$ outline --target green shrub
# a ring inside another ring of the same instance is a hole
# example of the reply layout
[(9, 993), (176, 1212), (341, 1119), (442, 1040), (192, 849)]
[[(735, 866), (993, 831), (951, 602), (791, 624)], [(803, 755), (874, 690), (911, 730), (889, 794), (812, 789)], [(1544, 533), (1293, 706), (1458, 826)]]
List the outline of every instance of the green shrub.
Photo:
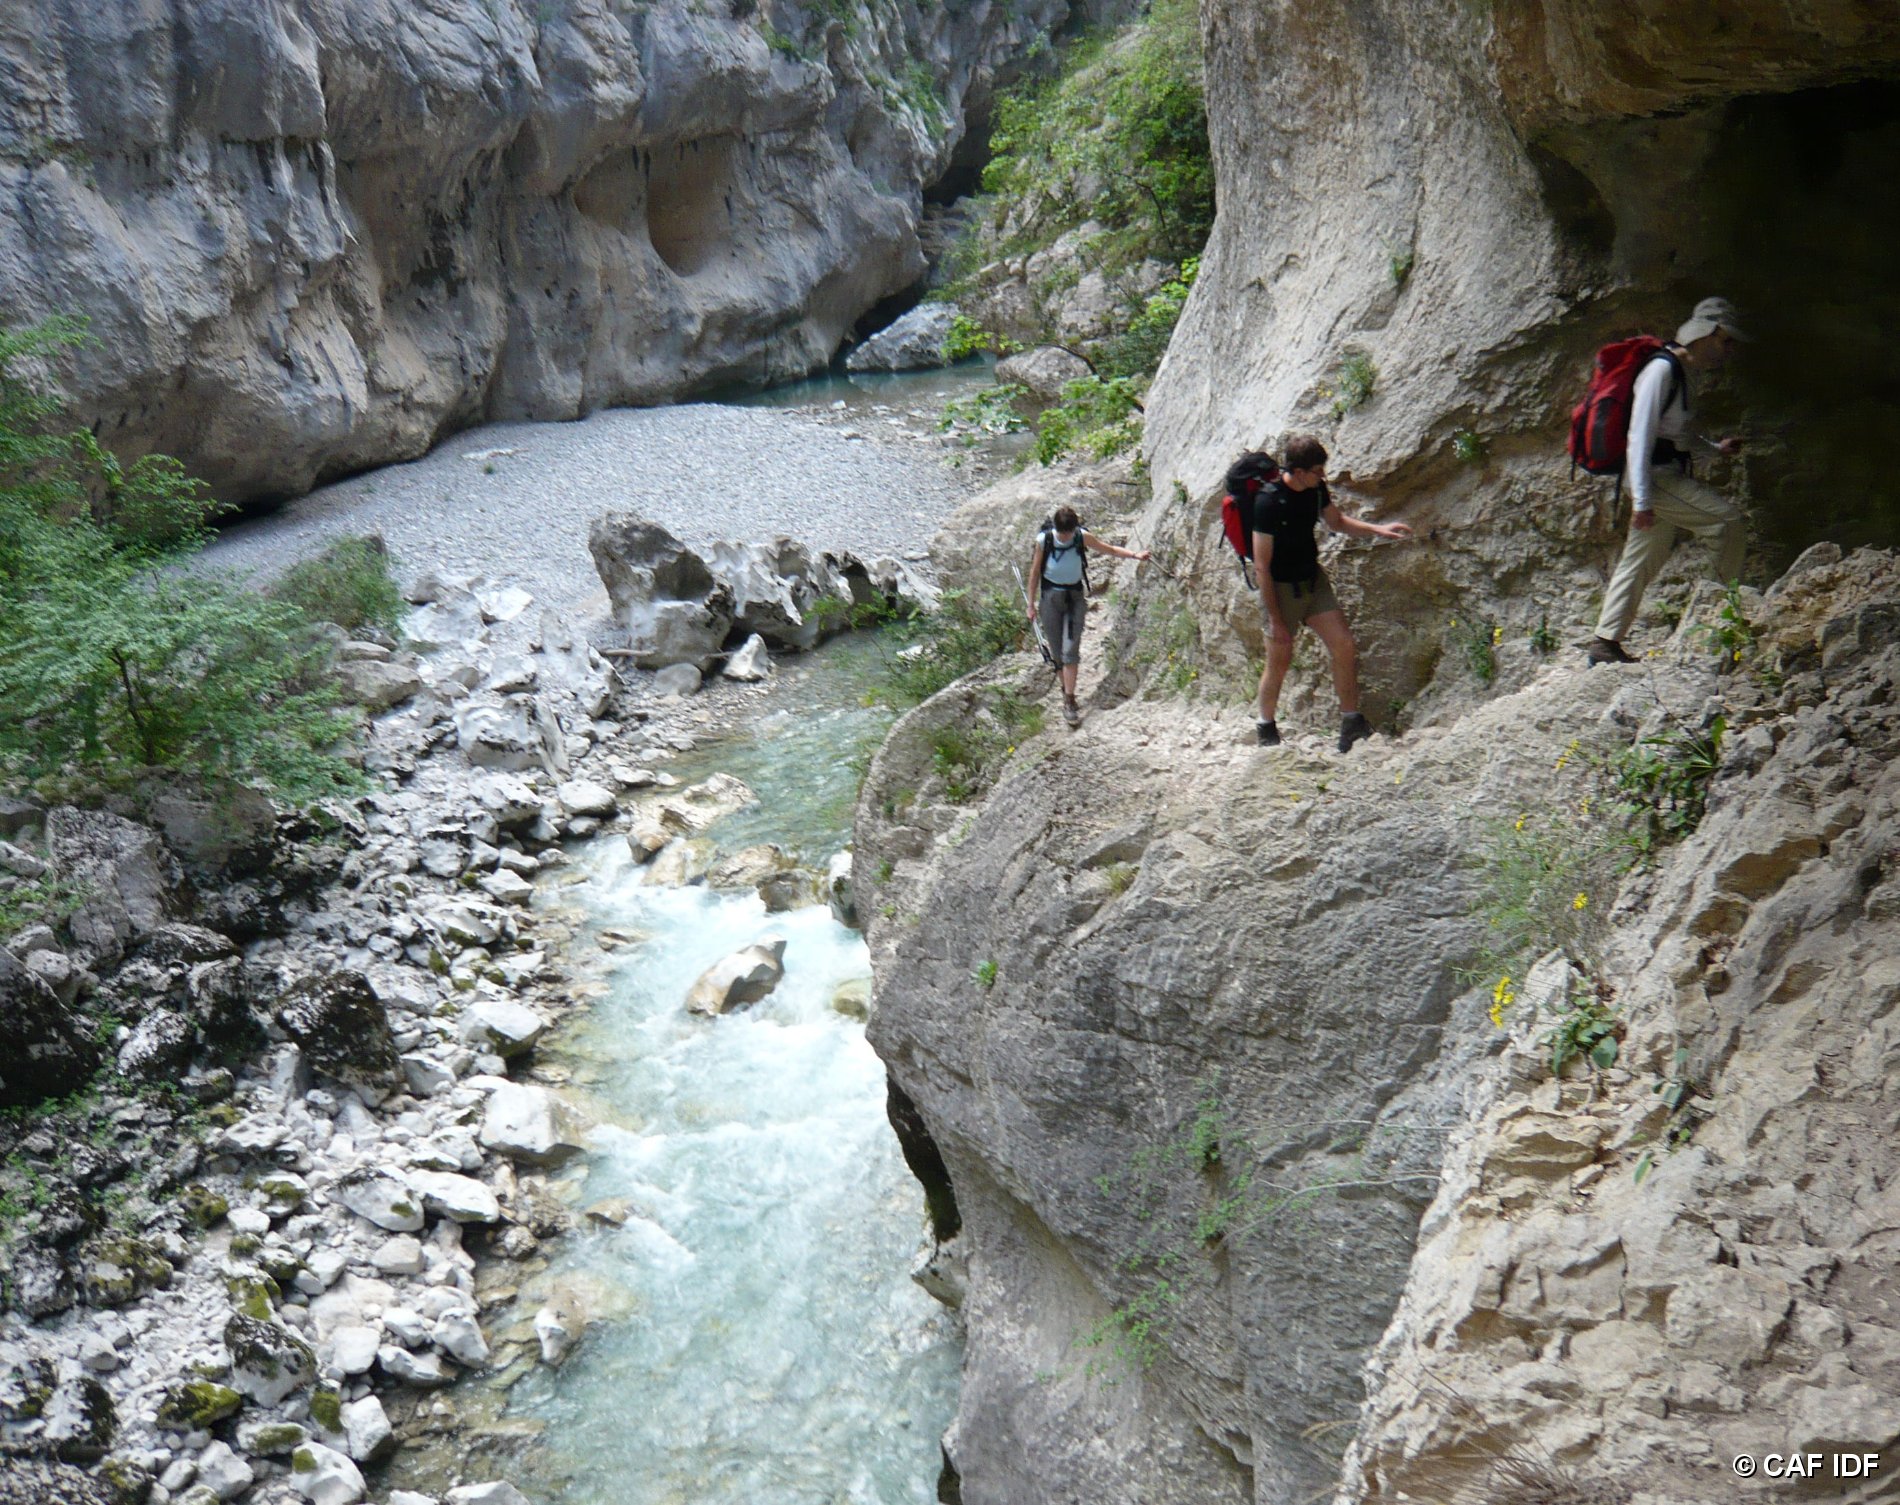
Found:
[(947, 432), (960, 429), (975, 434), (998, 435), (1020, 431), (1026, 424), (1018, 405), (1028, 397), (1027, 389), (1015, 383), (1002, 383), (947, 402), (939, 422), (939, 430)]
[(1453, 434), (1451, 443), (1454, 454), (1461, 463), (1472, 465), (1482, 464), (1489, 455), (1488, 441), (1471, 429), (1460, 429)]
[(1142, 308), (1125, 331), (1103, 342), (1097, 361), (1098, 370), (1111, 377), (1139, 377), (1153, 373), (1159, 366), (1199, 271), (1200, 259), (1193, 256), (1181, 263), (1177, 273), (1146, 299)]
[(1369, 355), (1363, 351), (1350, 351), (1342, 358), (1338, 372), (1332, 409), (1335, 418), (1342, 418), (1366, 403), (1376, 388), (1377, 373)]
[(302, 612), (291, 604), (176, 569), (202, 544), (218, 504), (169, 457), (150, 456), (124, 467), (85, 431), (59, 432), (57, 407), (29, 374), (85, 337), (77, 322), (59, 319), (24, 332), (0, 332), (0, 700), (9, 712), (0, 727), (0, 771), (30, 781), (72, 770), (111, 783), (144, 766), (180, 770), (203, 780), (260, 783), (297, 799), (357, 786), (360, 778), (332, 750), (354, 724), (335, 712), (333, 694), (320, 688), (320, 649)]
[[(1203, 92), (1198, 14), (1192, 0), (1157, 0), (1131, 42), (1093, 39), (1072, 51), (1061, 77), (998, 98), (982, 189), (1042, 219), (1044, 243), (1088, 219), (1110, 227), (1110, 265), (1126, 265), (1151, 256), (1173, 263), (1200, 252), (1212, 222), (1215, 188)], [(1079, 191), (1085, 183), (1095, 188), (1092, 197)]]
[(986, 354), (1001, 356), (1012, 354), (1022, 348), (1017, 341), (993, 332), (966, 315), (959, 313), (953, 316), (951, 326), (941, 345), (942, 358), (947, 363), (953, 364), (971, 357)]
[(391, 570), (392, 562), (380, 535), (340, 539), (315, 558), (301, 562), (285, 572), (269, 589), (270, 596), (289, 602), (314, 621), (329, 622), (350, 632), (369, 625), (394, 636), (405, 606)]
[(1037, 425), (1036, 458), (1045, 466), (1065, 455), (1078, 451), (1101, 460), (1124, 452), (1139, 441), (1142, 427), (1140, 408), (1133, 381), (1125, 377), (1090, 376), (1064, 384), (1062, 401), (1042, 412)]
[(1014, 598), (995, 591), (979, 596), (954, 588), (943, 593), (938, 608), (895, 633), (902, 647), (888, 658), (884, 684), (873, 693), (877, 699), (903, 706), (920, 703), (945, 687), (1018, 645), (1026, 628), (1025, 609)]

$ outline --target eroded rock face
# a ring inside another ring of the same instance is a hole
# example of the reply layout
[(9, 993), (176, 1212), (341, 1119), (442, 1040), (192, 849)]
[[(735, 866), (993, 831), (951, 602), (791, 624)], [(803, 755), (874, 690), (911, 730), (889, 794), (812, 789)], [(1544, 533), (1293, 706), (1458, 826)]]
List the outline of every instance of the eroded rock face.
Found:
[[(417, 454), (444, 431), (488, 417), (568, 418), (608, 403), (662, 400), (721, 380), (785, 378), (823, 365), (864, 310), (919, 278), (921, 189), (944, 169), (971, 113), (1069, 7), (1060, 0), (968, 9), (900, 8), (841, 35), (818, 6), (774, 9), (775, 51), (758, 19), (712, 16), (681, 3), (631, 10), (607, 0), (538, 7), (523, 0), (436, 11), (380, 0), (232, 7), (215, 0), (106, 14), (76, 0), (37, 0), (0, 41), (0, 191), (20, 209), (0, 226), (0, 311), (11, 326), (70, 311), (90, 317), (97, 343), (76, 359), (76, 403), (128, 449), (173, 451), (225, 497), (303, 492), (320, 476)], [(908, 102), (894, 82), (916, 61), (929, 72), (934, 99)]]
[[(935, 728), (968, 723), (984, 690), (957, 686), (901, 722), (875, 762), (857, 815), (855, 873), (887, 872), (860, 898), (878, 981), (869, 1034), (947, 1167), (969, 1257), (966, 1372), (953, 1452), (970, 1501), (1294, 1501), (1328, 1485), (1336, 1465), (1309, 1429), (1357, 1410), (1361, 1356), (1375, 1343), (1403, 1283), (1463, 1079), (1496, 1039), (1454, 968), (1479, 945), (1468, 809), (1507, 808), (1576, 734), (1590, 739), (1615, 686), (1577, 673), (1538, 687), (1533, 705), (1496, 705), (1419, 745), (1370, 743), (1343, 762), (1316, 748), (1273, 758), (1254, 748), (1246, 716), (1166, 701), (1099, 709), (1057, 760), (1029, 760), (999, 785), (952, 845), (966, 812), (935, 802), (928, 767)], [(897, 819), (886, 815), (885, 790), (920, 791)], [(1123, 1376), (1118, 1387), (1088, 1377), (1091, 1355)]]
[(1900, 824), (1900, 651), (1889, 642), (1835, 651), (1821, 694), (1824, 644), (1846, 642), (1862, 622), (1900, 604), (1900, 565), (1866, 552), (1794, 575), (1772, 591), (1763, 619), (1789, 687), (1738, 734), (1701, 827), (1623, 907), (1607, 964), (1627, 1026), (1616, 1073), (1604, 1081), (1551, 1081), (1540, 1029), (1524, 1024), (1506, 1055), (1472, 1084), (1401, 1304), (1368, 1370), (1371, 1398), (1347, 1464), (1342, 1499), (1452, 1498), (1482, 1479), (1481, 1460), (1500, 1447), (1534, 1450), (1585, 1482), (1610, 1481), (1682, 1502), (1734, 1499), (1730, 1460), (1776, 1435), (1794, 1452), (1888, 1452), (1900, 1428), (1900, 1339), (1885, 1291), (1893, 1259), (1881, 1214), (1891, 1157), (1861, 1127), (1884, 1116), (1893, 1097), (1900, 966), (1900, 884), (1892, 846)]

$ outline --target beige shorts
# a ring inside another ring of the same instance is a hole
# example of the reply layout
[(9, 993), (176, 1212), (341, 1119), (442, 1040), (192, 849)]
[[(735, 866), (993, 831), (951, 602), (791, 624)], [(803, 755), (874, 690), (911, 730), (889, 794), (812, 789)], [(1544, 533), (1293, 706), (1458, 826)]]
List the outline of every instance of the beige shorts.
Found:
[[(1341, 608), (1323, 568), (1310, 582), (1296, 583), (1269, 580), (1264, 583), (1273, 593), (1283, 620), (1290, 630), (1296, 630), (1314, 617), (1328, 611), (1337, 611)], [(1273, 619), (1268, 606), (1268, 598), (1263, 589), (1261, 610), (1263, 623), (1270, 631)]]

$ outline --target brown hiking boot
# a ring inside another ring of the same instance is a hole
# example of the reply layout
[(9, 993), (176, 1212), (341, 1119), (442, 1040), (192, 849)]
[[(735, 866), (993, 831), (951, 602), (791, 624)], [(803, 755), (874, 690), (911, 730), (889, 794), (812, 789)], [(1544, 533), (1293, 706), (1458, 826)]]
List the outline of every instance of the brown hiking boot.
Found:
[(1634, 663), (1639, 661), (1624, 650), (1620, 643), (1599, 636), (1592, 638), (1586, 646), (1587, 663), (1591, 666), (1606, 663)]

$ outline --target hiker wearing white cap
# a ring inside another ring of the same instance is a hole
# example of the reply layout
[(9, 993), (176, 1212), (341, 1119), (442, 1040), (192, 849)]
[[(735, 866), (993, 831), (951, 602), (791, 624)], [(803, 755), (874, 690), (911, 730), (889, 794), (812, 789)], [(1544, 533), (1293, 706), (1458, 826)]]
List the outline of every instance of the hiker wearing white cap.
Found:
[[(1586, 646), (1590, 664), (1634, 662), (1622, 645), (1646, 590), (1668, 557), (1680, 530), (1709, 539), (1714, 577), (1726, 583), (1739, 575), (1747, 542), (1741, 508), (1692, 474), (1691, 377), (1719, 369), (1748, 336), (1739, 327), (1735, 310), (1726, 298), (1710, 297), (1699, 302), (1672, 342), (1665, 343), (1638, 371), (1630, 401), (1626, 472), (1633, 505), (1628, 540), (1606, 591), (1595, 636)], [(1740, 438), (1700, 441), (1727, 456), (1741, 451)]]

